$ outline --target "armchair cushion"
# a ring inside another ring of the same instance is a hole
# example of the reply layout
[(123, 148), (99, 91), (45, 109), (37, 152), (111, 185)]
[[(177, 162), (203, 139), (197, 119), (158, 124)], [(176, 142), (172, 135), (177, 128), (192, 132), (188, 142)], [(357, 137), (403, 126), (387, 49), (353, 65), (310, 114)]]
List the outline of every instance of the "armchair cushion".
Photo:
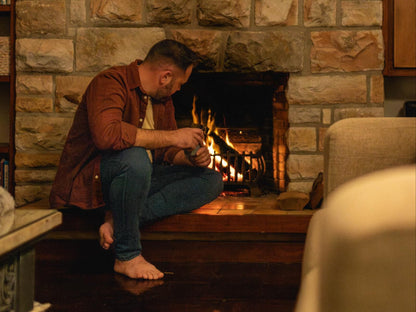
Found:
[(324, 147), (324, 198), (338, 186), (356, 177), (378, 170), (390, 167), (407, 164), (416, 163), (416, 118), (403, 118), (377, 117), (375, 118), (356, 118), (344, 119), (333, 124), (328, 130), (325, 138)]

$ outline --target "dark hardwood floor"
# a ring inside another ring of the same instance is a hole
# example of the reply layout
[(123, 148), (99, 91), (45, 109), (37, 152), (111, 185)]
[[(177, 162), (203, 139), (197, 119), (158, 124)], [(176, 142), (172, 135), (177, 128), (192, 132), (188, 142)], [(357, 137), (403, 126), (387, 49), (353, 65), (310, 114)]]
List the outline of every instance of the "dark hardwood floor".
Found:
[[(301, 267), (301, 263), (275, 263), (208, 262), (203, 259), (197, 261), (185, 261), (159, 262), (155, 259), (147, 259), (167, 274), (164, 279), (156, 281), (133, 280), (112, 272), (113, 260), (111, 254), (100, 249), (97, 242), (93, 240), (65, 241), (46, 241), (39, 242), (36, 252), (36, 301), (53, 304), (47, 311), (69, 311), (73, 312), (94, 311), (182, 311), (210, 312), (243, 311), (259, 312), (276, 311), (293, 311), (299, 286)], [(150, 251), (152, 244), (148, 243), (145, 247)]]
[[(306, 232), (313, 211), (287, 211), (279, 210), (274, 196), (236, 198), (222, 197), (190, 213), (169, 217), (143, 229), (142, 235), (145, 258), (167, 274), (164, 279), (157, 281), (132, 280), (113, 272), (113, 259), (111, 253), (102, 250), (97, 241), (97, 230), (103, 219), (94, 211), (82, 211), (78, 209), (63, 209), (63, 224), (38, 243), (36, 249), (36, 271), (35, 300), (42, 303), (52, 303), (47, 312), (61, 311), (76, 312), (112, 311), (215, 312), (280, 312), (293, 311), (300, 283), (302, 258)], [(40, 202), (31, 206), (35, 208), (48, 208), (48, 202)]]

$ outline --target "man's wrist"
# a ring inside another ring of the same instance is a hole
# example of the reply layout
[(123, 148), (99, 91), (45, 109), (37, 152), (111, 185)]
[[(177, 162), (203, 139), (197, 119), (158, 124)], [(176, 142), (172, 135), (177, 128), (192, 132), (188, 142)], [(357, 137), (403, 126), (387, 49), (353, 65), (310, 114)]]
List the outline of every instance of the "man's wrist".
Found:
[(135, 146), (139, 146), (148, 149), (152, 149), (169, 147), (174, 145), (176, 137), (173, 130), (156, 130), (144, 129), (138, 128), (136, 134)]

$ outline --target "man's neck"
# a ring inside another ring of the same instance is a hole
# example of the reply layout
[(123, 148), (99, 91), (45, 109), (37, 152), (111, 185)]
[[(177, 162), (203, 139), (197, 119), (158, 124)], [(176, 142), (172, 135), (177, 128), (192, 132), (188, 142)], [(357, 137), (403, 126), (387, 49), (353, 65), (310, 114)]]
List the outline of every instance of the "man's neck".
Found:
[(149, 76), (149, 71), (146, 65), (142, 63), (140, 64), (139, 64), (137, 68), (139, 73), (140, 80), (141, 86), (141, 91), (146, 94), (148, 94), (151, 89), (152, 82), (151, 79), (152, 78), (150, 74)]

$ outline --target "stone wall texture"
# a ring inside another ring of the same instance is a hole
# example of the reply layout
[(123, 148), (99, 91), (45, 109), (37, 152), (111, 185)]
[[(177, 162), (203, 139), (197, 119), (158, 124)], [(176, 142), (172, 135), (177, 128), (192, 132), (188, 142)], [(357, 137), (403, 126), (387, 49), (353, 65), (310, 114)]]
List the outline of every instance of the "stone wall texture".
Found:
[(340, 119), (354, 117), (383, 116), (384, 86), (381, 72), (383, 68), (382, 0), (351, 1), (347, 0), (172, 0), (16, 0), (16, 166), (16, 201), (18, 205), (47, 197), (52, 183), (63, 145), (75, 111), (85, 89), (94, 75), (109, 66), (129, 63), (137, 58), (143, 58), (154, 43), (165, 38), (172, 38), (185, 43), (199, 54), (201, 61), (200, 70), (210, 72), (263, 72), (270, 71), (290, 73), (286, 95), (290, 128), (285, 137), (289, 154), (286, 162), (286, 172), (289, 182), (287, 190), (309, 192), (314, 180), (323, 168), (323, 139), (329, 126)]

